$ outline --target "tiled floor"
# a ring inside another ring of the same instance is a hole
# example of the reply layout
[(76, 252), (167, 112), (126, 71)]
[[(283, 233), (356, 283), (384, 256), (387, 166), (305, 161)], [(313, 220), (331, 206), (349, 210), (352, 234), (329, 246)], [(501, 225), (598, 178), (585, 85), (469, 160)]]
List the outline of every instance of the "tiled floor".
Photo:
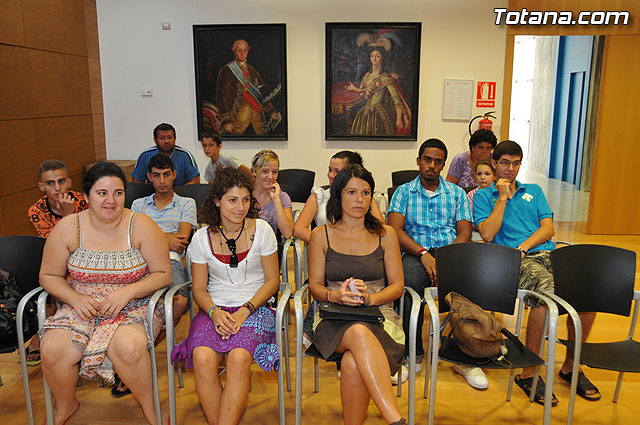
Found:
[(562, 221), (585, 222), (587, 221), (589, 202), (589, 192), (576, 190), (574, 185), (554, 179), (545, 177), (544, 175), (528, 170), (524, 167), (519, 171), (518, 181), (525, 183), (535, 183), (541, 186), (547, 198), (551, 208), (554, 213), (554, 221)]

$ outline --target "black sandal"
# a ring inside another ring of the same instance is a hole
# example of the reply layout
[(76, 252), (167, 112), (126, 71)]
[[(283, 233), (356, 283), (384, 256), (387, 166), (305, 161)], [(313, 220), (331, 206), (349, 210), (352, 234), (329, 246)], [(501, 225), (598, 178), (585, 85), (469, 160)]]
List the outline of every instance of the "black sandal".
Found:
[[(514, 379), (515, 383), (523, 390), (528, 397), (530, 397), (533, 381), (533, 377), (524, 378), (516, 376)], [(544, 404), (545, 382), (543, 381), (542, 377), (539, 377), (533, 401), (541, 405), (545, 405)], [(552, 392), (552, 399), (551, 404), (553, 408), (558, 404), (558, 400), (556, 396)]]
[[(32, 367), (37, 366), (41, 364), (40, 350), (38, 349), (34, 349), (32, 350), (29, 345), (26, 350), (25, 357), (27, 357), (30, 355), (37, 355), (37, 359), (28, 360), (27, 358), (26, 362), (27, 366)], [(20, 360), (19, 358), (19, 362), (20, 364)]]
[(121, 384), (127, 386), (121, 380), (117, 374), (115, 374), (115, 383), (111, 390), (111, 393), (113, 397), (118, 398), (131, 394), (131, 390), (127, 387), (127, 388), (123, 390), (119, 389), (119, 388)]
[[(577, 382), (576, 394), (589, 401), (596, 401), (601, 399), (601, 395), (598, 389), (586, 376), (583, 371), (579, 371)], [(563, 374), (561, 370), (559, 373), (559, 377), (565, 381), (570, 384), (572, 377), (572, 373)], [(595, 390), (595, 393), (591, 394), (586, 393), (590, 390)]]

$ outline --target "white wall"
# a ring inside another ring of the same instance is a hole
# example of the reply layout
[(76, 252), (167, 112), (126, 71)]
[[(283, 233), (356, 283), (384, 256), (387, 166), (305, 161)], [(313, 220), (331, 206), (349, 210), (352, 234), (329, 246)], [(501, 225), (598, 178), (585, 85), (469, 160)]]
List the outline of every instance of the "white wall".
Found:
[[(327, 184), (325, 172), (330, 156), (340, 149), (354, 149), (362, 153), (367, 167), (373, 172), (378, 188), (383, 190), (391, 184), (390, 171), (416, 168), (415, 159), (420, 143), (430, 137), (441, 138), (447, 145), (451, 155), (468, 150), (467, 122), (445, 122), (441, 118), (444, 79), (465, 79), (477, 81), (497, 81), (496, 116), (501, 117), (506, 29), (495, 25), (494, 7), (507, 7), (507, 0), (308, 0), (273, 0), (267, 1), (232, 0), (97, 0), (107, 151), (108, 159), (135, 159), (143, 149), (153, 144), (152, 130), (159, 122), (170, 122), (177, 128), (177, 143), (193, 152), (203, 173), (207, 161), (197, 140), (192, 24), (223, 23), (287, 23), (289, 141), (228, 141), (222, 148), (247, 164), (258, 149), (269, 148), (278, 152), (282, 168), (305, 168), (317, 171), (316, 184)], [(325, 43), (325, 22), (381, 22), (422, 22), (422, 29), (417, 142), (363, 141), (324, 141)], [(153, 88), (153, 97), (140, 97), (142, 88)], [(171, 31), (162, 31), (162, 21), (171, 21)], [(472, 116), (489, 111), (473, 107)], [(500, 134), (500, 120), (494, 123), (494, 133)]]

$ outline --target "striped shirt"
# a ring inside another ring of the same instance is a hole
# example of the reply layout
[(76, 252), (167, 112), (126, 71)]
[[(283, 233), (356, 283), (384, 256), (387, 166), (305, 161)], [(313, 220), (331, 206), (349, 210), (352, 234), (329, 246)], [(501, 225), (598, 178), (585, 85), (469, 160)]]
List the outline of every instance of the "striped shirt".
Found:
[[(176, 177), (172, 186), (177, 186), (186, 184), (200, 174), (196, 161), (192, 154), (187, 150), (175, 144), (174, 152), (169, 157), (172, 159), (176, 173)], [(131, 174), (132, 177), (141, 182), (149, 183), (147, 179), (148, 167), (148, 162), (155, 154), (159, 153), (156, 145), (147, 149), (141, 153)]]
[[(164, 233), (174, 233), (178, 232), (180, 223), (185, 222), (190, 223), (194, 228), (197, 225), (195, 200), (187, 197), (182, 197), (174, 193), (172, 201), (166, 206), (159, 211), (154, 204), (155, 193), (146, 197), (134, 200), (130, 210), (146, 214), (161, 228)], [(173, 253), (170, 257), (174, 258)]]
[(398, 187), (392, 199), (389, 211), (401, 214), (405, 217), (404, 231), (416, 242), (427, 249), (441, 247), (452, 243), (457, 235), (456, 223), (465, 220), (471, 222), (472, 218), (468, 199), (463, 189), (439, 177), (439, 185), (431, 196), (421, 184), (419, 176), (413, 180)]

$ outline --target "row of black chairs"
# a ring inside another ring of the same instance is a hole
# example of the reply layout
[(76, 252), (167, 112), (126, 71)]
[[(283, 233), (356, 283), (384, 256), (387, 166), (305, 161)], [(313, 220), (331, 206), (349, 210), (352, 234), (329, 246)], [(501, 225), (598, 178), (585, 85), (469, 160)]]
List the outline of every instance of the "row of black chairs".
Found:
[[(633, 339), (640, 298), (640, 291), (634, 291), (636, 260), (635, 252), (609, 246), (595, 245), (578, 245), (559, 248), (552, 252), (555, 287), (554, 293), (539, 293), (517, 289), (521, 252), (510, 248), (493, 244), (465, 243), (441, 247), (436, 254), (439, 286), (425, 290), (423, 301), (430, 317), (424, 397), (429, 398), (428, 425), (434, 424), (437, 365), (442, 360), (463, 365), (495, 369), (511, 369), (506, 401), (510, 400), (515, 368), (546, 365), (546, 384), (543, 424), (550, 424), (558, 315), (569, 314), (576, 329), (575, 344), (565, 340), (557, 340), (574, 352), (576, 360), (572, 376), (577, 378), (580, 363), (595, 368), (620, 371), (613, 401), (617, 401), (623, 374), (627, 372), (640, 372), (640, 343)], [(486, 310), (511, 315), (515, 313), (516, 299), (519, 299), (515, 332), (518, 337), (522, 324), (524, 297), (531, 296), (538, 298), (547, 308), (545, 331), (542, 336), (540, 353), (533, 353), (523, 343), (505, 339), (508, 352), (503, 361), (494, 362), (473, 358), (463, 353), (453, 338), (444, 348), (440, 345), (445, 330), (440, 325), (440, 314), (448, 312), (448, 307), (444, 302), (436, 303), (436, 299), (442, 300), (451, 290), (460, 293)], [(633, 303), (634, 307), (629, 332), (624, 340), (605, 343), (582, 343), (581, 338), (581, 325), (578, 312), (599, 312), (630, 316)], [(418, 310), (414, 307), (411, 311), (410, 330), (408, 412), (409, 424), (415, 424), (415, 334)], [(309, 285), (304, 285), (295, 292), (296, 323), (302, 323), (304, 293)], [(295, 425), (301, 424), (301, 377), (296, 375)], [(302, 369), (302, 328), (299, 324), (297, 331), (296, 371)], [(567, 424), (572, 424), (577, 380), (571, 381), (571, 393), (567, 413)], [(549, 341), (544, 355), (545, 338)], [(533, 384), (534, 389), (538, 378), (537, 372)], [(318, 357), (312, 352), (306, 351), (313, 357)], [(316, 393), (318, 388), (316, 367)]]
[[(302, 169), (284, 169), (279, 171), (278, 182), (283, 190), (288, 194), (293, 202), (298, 202), (305, 203), (310, 194), (315, 180), (315, 172)], [(205, 183), (174, 186), (174, 192), (180, 196), (193, 198), (196, 202), (196, 206), (199, 211), (209, 189), (209, 184)], [(146, 197), (154, 193), (154, 189), (151, 184), (143, 183), (132, 183), (127, 184), (125, 192), (125, 207), (129, 209), (135, 199)]]

